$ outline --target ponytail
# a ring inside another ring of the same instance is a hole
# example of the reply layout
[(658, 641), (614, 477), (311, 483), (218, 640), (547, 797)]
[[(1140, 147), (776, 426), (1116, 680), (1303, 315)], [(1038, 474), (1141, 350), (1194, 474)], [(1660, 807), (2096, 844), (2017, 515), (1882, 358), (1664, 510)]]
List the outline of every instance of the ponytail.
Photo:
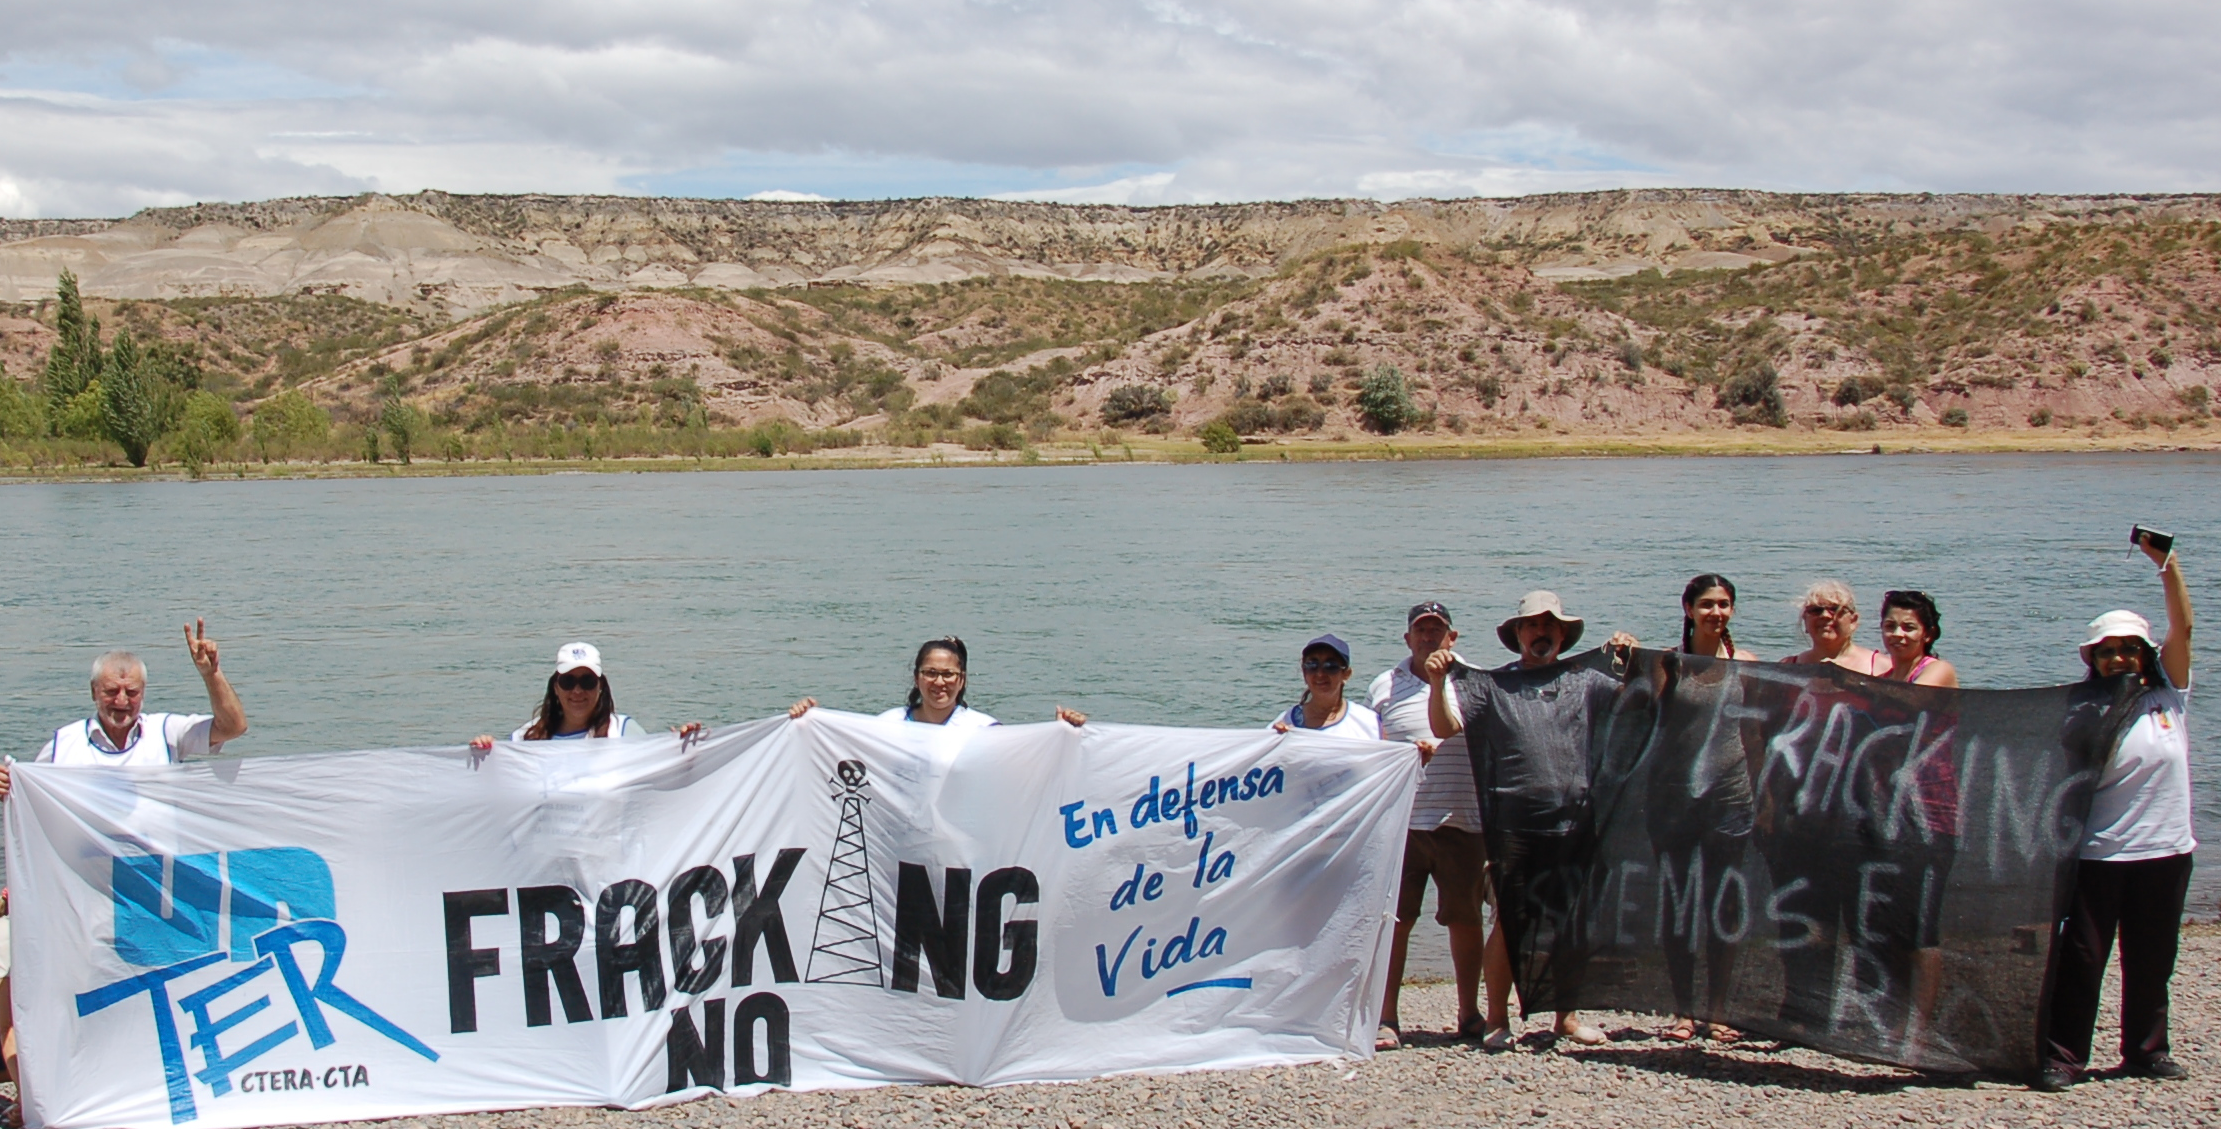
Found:
[[(922, 669), (928, 655), (936, 651), (947, 651), (954, 656), (960, 673), (968, 674), (968, 656), (965, 643), (953, 634), (928, 641), (920, 646), (915, 656), (913, 666), (913, 682), (906, 697), (907, 709), (914, 711), (923, 704), (923, 697), (916, 684), (916, 676)], [(960, 707), (965, 705), (965, 691), (967, 686), (960, 685), (955, 704)]]
[[(1695, 625), (1692, 613), (1694, 602), (1706, 592), (1716, 588), (1725, 591), (1732, 609), (1737, 597), (1735, 585), (1723, 575), (1707, 573), (1694, 577), (1685, 586), (1682, 598), (1684, 613), (1681, 650), (1685, 653), (1693, 653)], [(1730, 630), (1723, 628), (1721, 636), (1732, 658), (1735, 648)]]

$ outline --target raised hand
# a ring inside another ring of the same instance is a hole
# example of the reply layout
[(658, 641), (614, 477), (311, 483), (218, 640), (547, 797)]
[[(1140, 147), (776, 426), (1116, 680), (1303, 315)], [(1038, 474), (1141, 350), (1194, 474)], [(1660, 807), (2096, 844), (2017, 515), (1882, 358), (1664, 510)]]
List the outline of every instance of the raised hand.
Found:
[(1439, 689), (1451, 665), (1455, 660), (1451, 652), (1446, 649), (1431, 652), (1425, 661), (1424, 668), (1424, 678), (1432, 686)]
[(216, 642), (206, 637), (204, 620), (196, 618), (195, 623), (184, 628), (185, 639), (194, 665), (205, 679), (217, 675), (220, 669), (219, 651)]

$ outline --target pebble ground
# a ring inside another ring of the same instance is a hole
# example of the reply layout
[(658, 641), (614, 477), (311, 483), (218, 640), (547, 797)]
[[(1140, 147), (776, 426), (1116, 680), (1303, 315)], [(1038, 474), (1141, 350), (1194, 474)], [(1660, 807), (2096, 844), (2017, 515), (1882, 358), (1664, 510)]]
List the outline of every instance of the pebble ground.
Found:
[[(2186, 1081), (2160, 1082), (2098, 1074), (2065, 1095), (2036, 1094), (2020, 1080), (1931, 1076), (1849, 1061), (1756, 1039), (1729, 1047), (1669, 1045), (1654, 1038), (1658, 1017), (1591, 1012), (1585, 1017), (1616, 1036), (1609, 1046), (1580, 1050), (1548, 1049), (1536, 1035), (1547, 1027), (1538, 1017), (1517, 1050), (1493, 1055), (1453, 1038), (1454, 992), (1444, 983), (1415, 984), (1403, 993), (1406, 1047), (1371, 1059), (1254, 1070), (1102, 1079), (1083, 1083), (974, 1089), (948, 1086), (893, 1086), (870, 1090), (707, 1099), (654, 1110), (550, 1109), (393, 1121), (395, 1129), (713, 1129), (897, 1129), (914, 1126), (1050, 1129), (1202, 1129), (1223, 1126), (1454, 1126), (1759, 1127), (1765, 1129), (1925, 1126), (1995, 1127), (2054, 1126), (2099, 1129), (2221, 1127), (2221, 928), (2205, 926), (2186, 935), (2174, 987), (2171, 1029), (2177, 1058), (2193, 1073)], [(2109, 996), (2099, 1027), (2100, 1065), (2110, 1066), (2118, 1015)]]

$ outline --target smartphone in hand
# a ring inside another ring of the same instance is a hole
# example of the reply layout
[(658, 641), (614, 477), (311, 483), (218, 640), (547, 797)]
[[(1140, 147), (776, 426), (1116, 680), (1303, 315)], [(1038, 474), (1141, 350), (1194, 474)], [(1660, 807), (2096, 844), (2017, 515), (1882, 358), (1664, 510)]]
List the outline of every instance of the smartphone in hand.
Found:
[(2155, 551), (2163, 555), (2170, 551), (2175, 540), (2172, 534), (2139, 525), (2132, 525), (2131, 538), (2131, 546), (2149, 546)]

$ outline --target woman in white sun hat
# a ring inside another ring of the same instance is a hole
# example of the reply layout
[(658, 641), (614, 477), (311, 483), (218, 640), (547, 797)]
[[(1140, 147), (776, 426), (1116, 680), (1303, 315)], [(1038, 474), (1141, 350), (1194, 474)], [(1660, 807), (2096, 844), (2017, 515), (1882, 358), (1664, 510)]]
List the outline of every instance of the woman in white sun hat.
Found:
[[(630, 716), (615, 711), (613, 689), (603, 670), (602, 656), (596, 647), (586, 642), (570, 642), (558, 649), (555, 671), (550, 675), (542, 702), (531, 719), (511, 734), (511, 741), (570, 740), (593, 738), (630, 738), (650, 736), (647, 729)], [(473, 749), (491, 749), (494, 737), (482, 734), (471, 742)], [(691, 736), (702, 729), (696, 721), (676, 730), (682, 736)]]
[(2081, 654), (2092, 679), (2128, 676), (2142, 685), (2132, 720), (2097, 780), (2081, 848), (2075, 896), (2060, 926), (2041, 1089), (2059, 1091), (2077, 1082), (2088, 1064), (2104, 969), (2118, 931), (2122, 985), (2121, 1066), (2126, 1073), (2159, 1079), (2181, 1079), (2187, 1072), (2169, 1054), (2168, 999), (2194, 851), (2187, 711), (2190, 688), (2191, 603), (2170, 539), (2140, 531), (2136, 543), (2160, 568), (2169, 625), (2163, 641), (2155, 641), (2148, 621), (2130, 610), (2111, 611), (2090, 622)]

